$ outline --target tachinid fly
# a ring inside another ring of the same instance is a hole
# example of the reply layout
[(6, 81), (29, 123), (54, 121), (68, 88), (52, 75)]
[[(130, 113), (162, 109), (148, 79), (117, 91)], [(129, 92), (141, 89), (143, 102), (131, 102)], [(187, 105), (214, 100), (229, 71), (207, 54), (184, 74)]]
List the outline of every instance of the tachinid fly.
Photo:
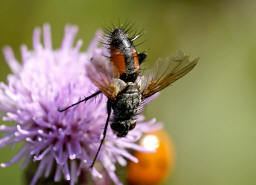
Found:
[[(190, 61), (188, 56), (180, 52), (179, 56), (162, 60), (158, 60), (152, 69), (146, 70), (143, 74), (140, 70), (140, 65), (146, 57), (146, 53), (138, 53), (135, 48), (133, 41), (139, 36), (136, 35), (129, 37), (128, 29), (122, 26), (118, 28), (113, 28), (107, 31), (104, 44), (108, 46), (110, 57), (100, 56), (93, 58), (91, 63), (87, 67), (87, 74), (90, 79), (99, 89), (98, 91), (87, 97), (63, 109), (59, 109), (60, 112), (64, 111), (80, 103), (88, 100), (102, 93), (108, 97), (107, 108), (107, 114), (108, 114), (104, 129), (103, 136), (99, 147), (91, 165), (93, 167), (105, 138), (109, 122), (112, 129), (118, 137), (125, 137), (129, 131), (136, 126), (136, 116), (139, 112), (140, 106), (145, 100), (166, 87), (192, 70), (197, 63), (199, 58)], [(109, 119), (113, 110), (113, 119)]]

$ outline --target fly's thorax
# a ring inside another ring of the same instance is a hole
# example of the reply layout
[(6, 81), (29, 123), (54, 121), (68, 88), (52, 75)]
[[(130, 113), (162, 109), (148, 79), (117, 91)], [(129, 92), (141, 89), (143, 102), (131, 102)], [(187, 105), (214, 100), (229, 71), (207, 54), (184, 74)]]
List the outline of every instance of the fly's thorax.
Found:
[(141, 94), (139, 91), (137, 83), (129, 82), (128, 82), (126, 88), (121, 92), (117, 95), (116, 99), (112, 103), (113, 114), (113, 118), (111, 122), (111, 128), (116, 132), (117, 136), (122, 137), (124, 137), (128, 132), (130, 130), (134, 128), (136, 124), (136, 120), (135, 117), (138, 111), (139, 106), (141, 102)]
[(140, 74), (136, 72), (136, 73), (129, 74), (125, 73), (123, 73), (120, 75), (120, 79), (124, 81), (125, 82), (135, 82), (137, 78), (139, 75)]
[(115, 101), (114, 101), (112, 106), (113, 110), (114, 117), (124, 120), (129, 119), (134, 116), (135, 116), (138, 111), (138, 108), (141, 102), (141, 94), (139, 91), (137, 83), (129, 82), (128, 81), (127, 86), (122, 92), (118, 94)]

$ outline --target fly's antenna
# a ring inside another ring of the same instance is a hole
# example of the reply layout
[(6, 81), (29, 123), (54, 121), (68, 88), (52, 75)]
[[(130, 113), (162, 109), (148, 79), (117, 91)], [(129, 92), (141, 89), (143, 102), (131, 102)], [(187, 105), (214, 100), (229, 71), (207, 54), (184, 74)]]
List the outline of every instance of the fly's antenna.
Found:
[(102, 92), (100, 91), (96, 91), (96, 92), (89, 96), (84, 98), (85, 99), (80, 100), (77, 102), (71, 105), (64, 108), (58, 108), (59, 113), (60, 112), (63, 112), (74, 106), (75, 106), (81, 103), (81, 102), (85, 102), (90, 99), (96, 96)]

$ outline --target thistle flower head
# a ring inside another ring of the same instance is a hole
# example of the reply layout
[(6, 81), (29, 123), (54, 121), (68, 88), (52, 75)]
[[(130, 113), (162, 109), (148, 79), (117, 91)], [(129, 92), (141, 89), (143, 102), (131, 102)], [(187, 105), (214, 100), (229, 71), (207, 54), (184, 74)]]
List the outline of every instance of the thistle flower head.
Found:
[[(58, 112), (58, 107), (64, 107), (73, 103), (84, 97), (91, 95), (97, 89), (86, 76), (86, 66), (89, 65), (91, 56), (100, 55), (105, 48), (98, 48), (98, 43), (101, 36), (101, 32), (97, 32), (95, 37), (90, 44), (86, 51), (80, 51), (82, 44), (81, 39), (74, 43), (74, 39), (78, 29), (74, 26), (67, 25), (61, 46), (57, 49), (52, 49), (50, 25), (43, 25), (43, 43), (41, 43), (41, 31), (39, 27), (35, 29), (33, 37), (33, 49), (29, 50), (24, 44), (21, 48), (21, 63), (17, 61), (10, 47), (4, 48), (4, 56), (12, 72), (7, 78), (7, 83), (0, 83), (0, 110), (4, 113), (3, 120), (12, 122), (12, 126), (0, 125), (0, 131), (5, 134), (0, 140), (0, 148), (18, 143), (24, 143), (19, 151), (8, 163), (1, 163), (1, 167), (6, 167), (23, 159), (23, 166), (32, 161), (39, 164), (30, 185), (35, 185), (39, 177), (44, 176), (48, 178), (50, 174), (54, 174), (54, 180), (59, 181), (63, 178), (70, 181), (71, 185), (76, 183), (82, 170), (91, 175), (95, 181), (102, 176), (96, 168), (88, 169), (97, 151), (107, 115), (106, 112), (106, 104), (107, 98), (103, 95), (94, 99), (81, 104), (63, 113)], [(125, 138), (118, 138), (109, 127), (105, 141), (98, 157), (98, 162), (105, 170), (109, 177), (113, 180), (115, 184), (121, 184), (115, 173), (117, 163), (123, 166), (127, 165), (126, 158), (137, 163), (137, 159), (128, 152), (128, 148), (142, 151), (145, 150), (135, 143), (146, 132), (156, 129), (159, 125), (155, 123), (155, 119), (145, 123), (143, 116), (138, 116), (137, 125)]]

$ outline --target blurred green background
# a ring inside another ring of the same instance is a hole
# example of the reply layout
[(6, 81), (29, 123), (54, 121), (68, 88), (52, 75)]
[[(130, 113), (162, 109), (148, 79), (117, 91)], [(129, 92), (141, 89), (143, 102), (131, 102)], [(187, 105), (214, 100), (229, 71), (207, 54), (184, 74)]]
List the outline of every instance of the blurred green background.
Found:
[[(148, 119), (155, 117), (164, 124), (176, 148), (176, 159), (175, 172), (162, 184), (179, 185), (256, 185), (256, 179), (256, 97), (256, 10), (256, 2), (248, 0), (241, 1), (229, 0), (142, 0), (138, 1), (134, 0), (125, 1), (115, 0), (44, 0), (39, 1), (31, 0), (0, 0), (0, 48), (10, 44), (19, 58), (20, 45), (24, 43), (31, 47), (32, 33), (35, 26), (40, 26), (45, 22), (51, 23), (55, 48), (59, 46), (63, 35), (63, 28), (66, 23), (78, 24), (79, 28), (78, 37), (85, 41), (83, 50), (92, 38), (96, 30), (119, 20), (130, 20), (135, 22), (136, 28), (146, 30), (142, 39), (146, 42), (137, 48), (140, 51), (147, 50), (148, 54), (147, 65), (151, 65), (157, 58), (172, 55), (180, 48), (192, 56), (200, 56), (200, 63), (192, 72), (163, 91), (159, 97), (146, 108), (145, 113)], [(21, 185), (21, 171), (18, 164), (0, 170), (0, 184)], [(15, 152), (6, 147), (0, 150), (0, 157), (2, 163), (8, 161)], [(7, 75), (10, 71), (4, 61), (3, 55), (1, 54), (0, 80), (5, 81)]]

